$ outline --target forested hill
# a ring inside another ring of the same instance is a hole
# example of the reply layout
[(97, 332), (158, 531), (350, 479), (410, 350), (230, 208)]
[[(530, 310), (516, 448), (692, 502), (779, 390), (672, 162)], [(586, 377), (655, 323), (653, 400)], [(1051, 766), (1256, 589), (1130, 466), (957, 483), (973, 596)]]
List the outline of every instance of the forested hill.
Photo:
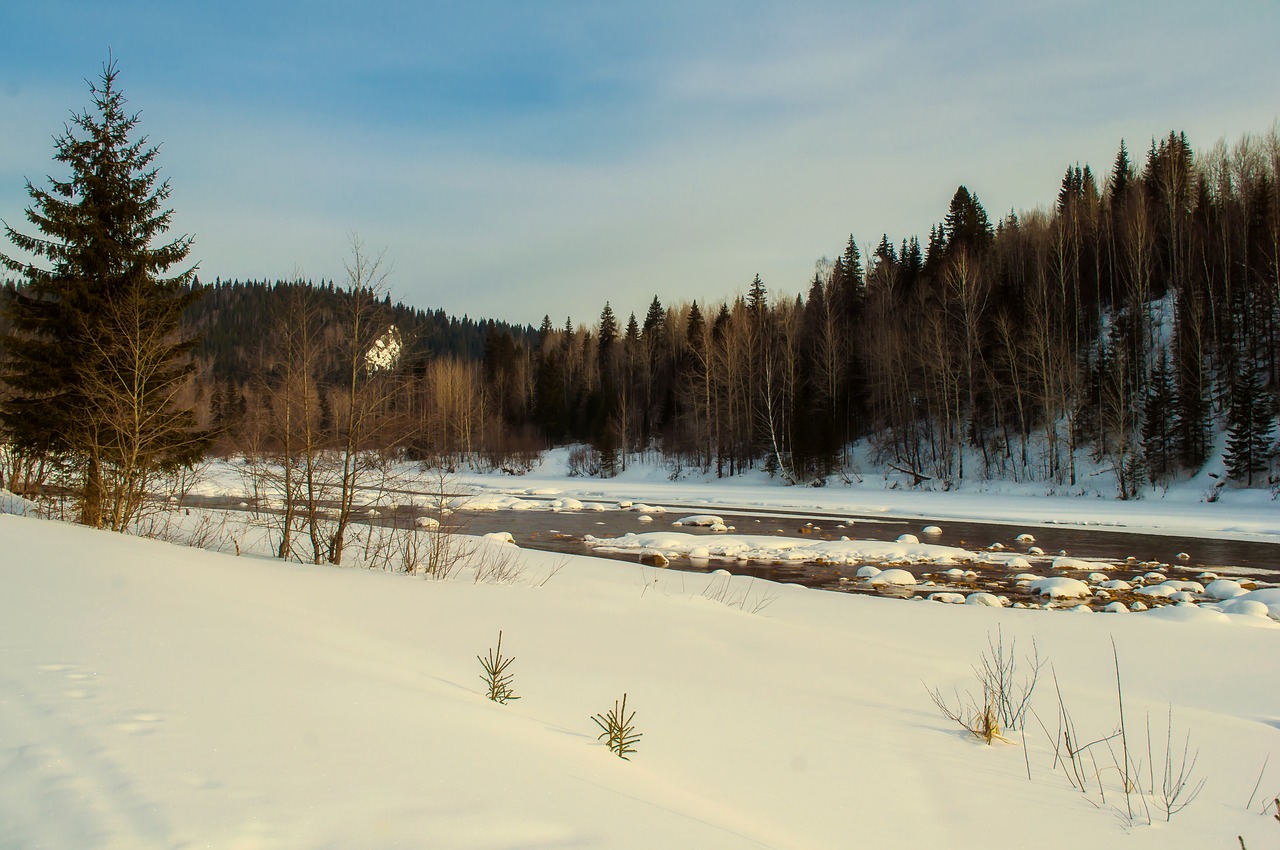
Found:
[[(187, 325), (202, 335), (194, 355), (217, 379), (242, 384), (262, 373), (262, 359), (273, 355), (264, 349), (264, 342), (275, 338), (277, 326), (286, 312), (290, 293), (303, 287), (311, 291), (321, 309), (336, 312), (344, 291), (332, 281), (318, 283), (256, 280), (228, 282), (218, 278), (211, 284), (197, 284), (204, 294), (188, 309)], [(392, 301), (389, 294), (384, 297), (384, 307), (401, 334), (407, 352), (419, 360), (428, 357), (451, 357), (466, 361), (478, 361), (484, 358), (486, 342), (492, 332), (519, 343), (534, 333), (533, 329), (485, 319), (452, 316), (439, 309), (429, 311)]]
[[(504, 469), (547, 445), (582, 442), (583, 473), (610, 475), (638, 455), (662, 458), (672, 472), (729, 475), (761, 466), (791, 482), (820, 483), (870, 471), (896, 470), (915, 482), (950, 488), (968, 479), (999, 479), (1077, 488), (1084, 477), (1109, 473), (1124, 498), (1210, 470), (1244, 486), (1280, 488), (1280, 148), (1280, 124), (1269, 132), (1197, 153), (1181, 133), (1154, 140), (1135, 163), (1123, 142), (1106, 171), (1075, 164), (1066, 167), (1057, 197), (1039, 209), (991, 217), (970, 188), (958, 186), (944, 215), (924, 238), (882, 236), (864, 246), (852, 235), (833, 260), (819, 259), (803, 296), (778, 296), (768, 283), (741, 269), (746, 297), (666, 304), (634, 292), (608, 293), (593, 324), (542, 320), (537, 329), (414, 309), (359, 287), (259, 281), (214, 281), (188, 313), (189, 327), (201, 335), (190, 402), (201, 425), (216, 430), (219, 451), (275, 450), (286, 421), (324, 443), (342, 439), (337, 413), (361, 405), (361, 446), (406, 448), (456, 464), (481, 460)], [(397, 355), (376, 364), (368, 358), (392, 348)]]

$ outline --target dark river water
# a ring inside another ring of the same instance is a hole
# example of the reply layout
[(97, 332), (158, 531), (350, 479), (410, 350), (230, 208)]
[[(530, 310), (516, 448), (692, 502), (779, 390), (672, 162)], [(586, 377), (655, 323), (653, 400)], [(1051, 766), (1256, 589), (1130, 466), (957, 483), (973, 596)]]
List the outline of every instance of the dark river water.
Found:
[[(634, 552), (603, 552), (588, 546), (583, 537), (609, 538), (626, 534), (662, 531), (715, 535), (706, 528), (687, 526), (674, 529), (671, 524), (685, 515), (714, 513), (739, 533), (837, 540), (842, 537), (893, 542), (902, 533), (913, 533), (923, 542), (959, 547), (979, 552), (1001, 546), (1003, 551), (1023, 554), (1033, 565), (1033, 572), (1048, 576), (1051, 557), (1063, 553), (1077, 558), (1106, 560), (1095, 568), (1119, 579), (1157, 569), (1172, 578), (1194, 578), (1204, 571), (1265, 585), (1280, 583), (1280, 544), (1139, 533), (1053, 525), (1035, 526), (983, 522), (897, 518), (783, 510), (737, 512), (699, 506), (664, 505), (666, 513), (649, 512), (652, 522), (641, 522), (641, 513), (615, 509), (553, 512), (546, 510), (461, 511), (448, 516), (446, 524), (468, 535), (508, 531), (520, 547), (569, 554), (586, 554), (635, 563), (640, 557)], [(690, 560), (674, 559), (671, 568), (700, 572), (722, 569), (738, 574), (832, 590), (865, 590), (852, 582), (858, 566), (754, 562), (731, 559)], [(938, 585), (916, 587), (916, 594), (954, 587), (960, 590), (983, 590), (1021, 596), (1010, 579), (1012, 571), (1002, 567), (970, 565), (979, 575), (958, 585), (939, 576), (927, 576), (930, 564), (909, 567), (922, 580), (934, 579)], [(407, 526), (424, 511), (407, 507), (386, 513), (377, 521)], [(1029, 544), (1014, 540), (1021, 533), (1031, 533), (1044, 556), (1027, 555)], [(238, 506), (228, 499), (189, 499), (189, 503), (225, 508)], [(941, 534), (925, 535), (921, 529), (932, 524), (941, 528)], [(1056, 573), (1082, 578), (1074, 572)]]
[[(625, 534), (675, 530), (685, 533), (715, 535), (705, 528), (684, 526), (674, 530), (671, 523), (690, 514), (714, 513), (740, 533), (837, 540), (841, 537), (893, 541), (902, 533), (914, 533), (921, 541), (981, 551), (1000, 543), (1006, 552), (1022, 553), (1033, 563), (1033, 571), (1047, 576), (1050, 559), (1062, 552), (1076, 558), (1107, 560), (1096, 568), (1120, 579), (1157, 569), (1174, 578), (1194, 578), (1204, 572), (1266, 584), (1280, 582), (1280, 544), (1159, 535), (1059, 526), (1030, 526), (980, 522), (941, 521), (780, 511), (737, 513), (692, 506), (680, 507), (667, 506), (666, 513), (650, 513), (653, 522), (642, 522), (637, 512), (611, 510), (606, 512), (484, 511), (454, 515), (460, 526), (470, 533), (509, 532), (523, 547), (576, 554), (590, 554), (633, 562), (639, 559), (635, 552), (604, 553), (585, 545), (584, 535), (606, 538)], [(675, 559), (671, 568), (704, 572), (721, 568), (733, 573), (833, 590), (865, 590), (852, 583), (858, 566), (746, 562), (730, 559), (691, 560)], [(987, 590), (1013, 596), (1025, 596), (1010, 579), (1010, 569), (976, 565), (977, 577), (955, 587), (960, 590)], [(1029, 545), (1014, 540), (1021, 533), (1031, 533), (1044, 557), (1026, 556)], [(935, 574), (939, 586), (920, 586), (915, 592), (924, 594), (955, 585)], [(910, 568), (920, 578), (932, 567), (918, 564)], [(943, 533), (925, 536), (923, 527), (938, 525)], [(1083, 578), (1074, 572), (1057, 573)]]

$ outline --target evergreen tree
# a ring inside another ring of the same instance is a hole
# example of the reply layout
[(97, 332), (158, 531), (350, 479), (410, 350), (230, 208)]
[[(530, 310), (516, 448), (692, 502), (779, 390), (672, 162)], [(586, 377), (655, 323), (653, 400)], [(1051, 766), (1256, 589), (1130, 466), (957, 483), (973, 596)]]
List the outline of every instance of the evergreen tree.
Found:
[(948, 254), (953, 254), (962, 248), (967, 248), (974, 253), (982, 253), (994, 240), (994, 232), (987, 215), (976, 195), (972, 194), (965, 186), (960, 185), (953, 196), (944, 225), (947, 236), (946, 249)]
[(846, 321), (854, 321), (860, 312), (865, 301), (865, 274), (860, 253), (853, 235), (851, 233), (843, 255), (837, 259), (832, 277), (835, 293), (831, 307), (839, 312)]
[(654, 340), (664, 327), (665, 321), (665, 313), (657, 296), (655, 295), (648, 309), (642, 328), (643, 337), (647, 340)]
[(549, 315), (545, 315), (538, 331), (537, 340), (537, 350), (541, 352), (548, 339), (554, 330), (550, 320)]
[(10, 440), (23, 449), (71, 460), (82, 481), (80, 521), (123, 530), (139, 509), (148, 479), (159, 469), (193, 462), (207, 447), (208, 435), (196, 429), (193, 412), (177, 402), (192, 370), (188, 355), (196, 340), (181, 333), (182, 312), (200, 293), (192, 284), (194, 267), (167, 278), (165, 272), (187, 259), (193, 241), (187, 235), (156, 247), (151, 244), (171, 227), (172, 211), (164, 207), (171, 191), (167, 181), (159, 183), (154, 161), (159, 149), (133, 134), (139, 118), (124, 111), (126, 102), (116, 84), (118, 69), (112, 61), (103, 67), (100, 84), (89, 84), (94, 109), (72, 114), (70, 126), (55, 139), (55, 160), (71, 169), (68, 179), (51, 179), (48, 190), (25, 184), (32, 203), (25, 215), (40, 235), (27, 235), (5, 225), (6, 235), (17, 249), (49, 264), (46, 268), (0, 253), (0, 264), (25, 280), (5, 305), (10, 331), (3, 340), (8, 356), (4, 379), (11, 393), (0, 409)]
[(886, 232), (875, 250), (874, 255), (879, 263), (887, 263), (891, 265), (896, 265), (898, 260), (896, 252), (892, 242), (888, 240)]
[(767, 289), (758, 274), (756, 274), (749, 289), (747, 305), (752, 315), (756, 321), (762, 321), (768, 306)]
[(1191, 299), (1183, 298), (1178, 300), (1173, 339), (1175, 361), (1173, 365), (1176, 388), (1176, 427), (1175, 442), (1179, 466), (1189, 470), (1198, 470), (1207, 460), (1209, 450), (1211, 425), (1210, 382), (1201, 352), (1199, 322)]
[(1167, 352), (1162, 348), (1152, 365), (1143, 404), (1142, 445), (1148, 474), (1152, 483), (1167, 481), (1176, 468), (1176, 446), (1175, 393), (1173, 376)]
[(597, 352), (599, 373), (602, 383), (612, 378), (613, 347), (618, 337), (618, 324), (610, 305), (607, 301), (600, 318)]
[(1273, 426), (1270, 398), (1263, 384), (1262, 372), (1253, 357), (1245, 357), (1233, 384), (1231, 405), (1228, 418), (1229, 431), (1225, 461), (1230, 477), (1252, 487), (1256, 474), (1266, 470), (1270, 454)]

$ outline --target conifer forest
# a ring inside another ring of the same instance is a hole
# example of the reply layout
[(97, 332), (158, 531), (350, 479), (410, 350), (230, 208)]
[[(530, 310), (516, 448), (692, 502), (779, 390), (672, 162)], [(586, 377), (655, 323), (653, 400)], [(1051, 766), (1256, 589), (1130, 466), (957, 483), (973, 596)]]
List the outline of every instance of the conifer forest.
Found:
[[(523, 327), (394, 303), (381, 259), (353, 237), (345, 281), (201, 281), (191, 272), (154, 275), (187, 260), (189, 240), (148, 250), (149, 240), (167, 230), (167, 184), (155, 184), (154, 150), (127, 139), (136, 120), (121, 111), (109, 69), (95, 95), (102, 115), (83, 113), (79, 131), (113, 139), (132, 184), (103, 188), (76, 178), (46, 190), (28, 184), (37, 237), (9, 226), (9, 241), (50, 261), (52, 271), (7, 256), (5, 423), (10, 444), (7, 478), (18, 486), (75, 447), (65, 427), (29, 416), (32, 395), (62, 399), (48, 416), (65, 419), (90, 396), (67, 377), (76, 362), (111, 363), (118, 353), (94, 345), (107, 331), (84, 326), (85, 312), (122, 319), (109, 292), (142, 292), (132, 310), (152, 317), (158, 338), (155, 410), (169, 410), (168, 439), (153, 447), (120, 439), (77, 460), (95, 476), (107, 453), (150, 452), (162, 463), (186, 462), (199, 453), (289, 453), (300, 444), (520, 472), (549, 446), (572, 444), (571, 463), (579, 474), (611, 476), (641, 458), (664, 463), (671, 474), (727, 476), (762, 467), (790, 484), (824, 484), (891, 469), (917, 485), (948, 488), (991, 477), (1074, 488), (1084, 466), (1106, 469), (1122, 499), (1213, 466), (1239, 487), (1276, 486), (1277, 393), (1280, 372), (1280, 128), (1198, 151), (1177, 131), (1132, 152), (1123, 142), (1108, 169), (1066, 166), (1058, 195), (1041, 208), (994, 217), (964, 185), (929, 233), (861, 242), (859, 233), (817, 263), (800, 296), (793, 280), (775, 285), (741, 269), (745, 294), (713, 303), (667, 303), (641, 292), (612, 292), (597, 316), (551, 317)], [(72, 207), (82, 199), (134, 216), (134, 248), (152, 255), (118, 262), (76, 252)], [(93, 167), (73, 127), (60, 141), (56, 158), (80, 174)], [(130, 288), (143, 268), (159, 289)], [(93, 262), (116, 284), (97, 287)]]
[[(878, 464), (939, 487), (992, 477), (1072, 486), (1082, 461), (1109, 467), (1119, 496), (1130, 497), (1216, 462), (1240, 485), (1274, 484), (1276, 391), (1280, 377), (1280, 136), (1276, 131), (1196, 153), (1185, 136), (1172, 132), (1135, 160), (1123, 143), (1106, 173), (1070, 165), (1052, 206), (992, 219), (975, 194), (962, 185), (927, 238), (882, 239), (867, 253), (852, 234), (834, 260), (819, 260), (804, 295), (776, 298), (757, 276), (742, 296), (715, 303), (663, 303), (636, 293), (616, 293), (590, 322), (544, 317), (537, 328), (455, 318), (380, 302), (377, 324), (404, 337), (404, 354), (385, 393), (373, 446), (401, 446), (416, 456), (516, 470), (544, 447), (573, 442), (582, 474), (610, 475), (640, 456), (659, 457), (672, 471), (726, 476), (761, 466), (792, 483), (820, 483), (870, 471), (852, 467), (849, 446), (866, 439)], [(200, 405), (225, 451), (236, 451), (278, 432), (273, 389), (280, 381), (281, 355), (270, 348), (287, 323), (278, 307), (300, 297), (323, 314), (340, 313), (351, 292), (330, 284), (217, 282), (190, 312), (193, 325), (205, 333), (198, 352)], [(350, 402), (333, 366), (315, 375), (317, 425), (337, 440), (332, 412)]]

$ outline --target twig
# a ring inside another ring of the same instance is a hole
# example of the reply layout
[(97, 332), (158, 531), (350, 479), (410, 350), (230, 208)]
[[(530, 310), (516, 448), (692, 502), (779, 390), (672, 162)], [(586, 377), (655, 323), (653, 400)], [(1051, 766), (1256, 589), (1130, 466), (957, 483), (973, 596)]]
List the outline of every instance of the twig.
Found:
[(1251, 809), (1258, 790), (1261, 784), (1262, 779), (1269, 761), (1270, 753), (1268, 753), (1259, 772), (1258, 777), (1245, 809)]

